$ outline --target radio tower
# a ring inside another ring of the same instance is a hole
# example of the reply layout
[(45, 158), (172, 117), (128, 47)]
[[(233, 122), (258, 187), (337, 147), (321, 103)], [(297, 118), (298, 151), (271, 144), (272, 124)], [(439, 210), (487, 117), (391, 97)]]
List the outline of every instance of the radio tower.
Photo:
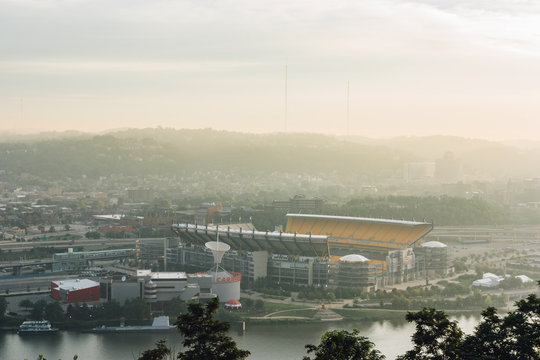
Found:
[(347, 81), (347, 103), (346, 120), (346, 126), (347, 136), (351, 135), (350, 134), (350, 129), (349, 112), (349, 81)]
[(288, 113), (288, 78), (287, 63), (285, 66), (285, 112), (284, 116), (285, 128), (285, 133), (287, 133), (287, 129)]

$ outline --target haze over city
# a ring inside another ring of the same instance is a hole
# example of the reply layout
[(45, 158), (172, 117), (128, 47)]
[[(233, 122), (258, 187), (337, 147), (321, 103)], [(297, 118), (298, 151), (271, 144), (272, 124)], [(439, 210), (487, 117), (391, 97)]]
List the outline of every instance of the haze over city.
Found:
[[(540, 140), (540, 92), (537, 80), (540, 74), (540, 4), (528, 1), (432, 1), (410, 0), (345, 1), (337, 3), (318, 1), (287, 2), (213, 1), (14, 1), (2, 0), (0, 6), (0, 131), (25, 132), (77, 130), (95, 132), (113, 128), (136, 127), (209, 128), (251, 132), (312, 132), (359, 135), (371, 137), (454, 135), (496, 140), (521, 139)], [(347, 86), (349, 82), (349, 122), (347, 126)], [(285, 94), (285, 69), (287, 65), (287, 101)]]
[(0, 0), (0, 359), (181, 360), (367, 359), (374, 360), (539, 360), (540, 356), (540, 1), (523, 0), (255, 0)]

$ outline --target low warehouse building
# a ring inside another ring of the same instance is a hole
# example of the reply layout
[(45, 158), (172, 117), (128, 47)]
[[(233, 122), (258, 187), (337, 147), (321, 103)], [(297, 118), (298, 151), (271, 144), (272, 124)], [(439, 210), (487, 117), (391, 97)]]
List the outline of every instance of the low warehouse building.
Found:
[(100, 283), (87, 279), (68, 279), (70, 280), (51, 281), (51, 296), (55, 299), (66, 303), (89, 302), (99, 301), (100, 297)]

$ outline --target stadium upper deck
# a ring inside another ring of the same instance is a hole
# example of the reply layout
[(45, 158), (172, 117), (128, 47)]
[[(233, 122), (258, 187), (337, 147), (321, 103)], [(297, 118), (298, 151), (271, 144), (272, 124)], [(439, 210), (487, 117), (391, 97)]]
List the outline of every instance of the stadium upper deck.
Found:
[(241, 229), (233, 229), (224, 225), (220, 226), (212, 225), (174, 224), (171, 229), (178, 235), (183, 235), (184, 239), (196, 245), (203, 246), (208, 241), (215, 241), (219, 232), (219, 240), (229, 244), (234, 250), (243, 251), (256, 251), (265, 250), (271, 253), (278, 254), (297, 255), (321, 257), (329, 256), (328, 247), (328, 237), (323, 235), (297, 234), (281, 232), (244, 231)]
[(226, 226), (186, 224), (177, 224), (172, 226), (173, 231), (187, 241), (202, 247), (208, 241), (215, 241), (218, 233), (220, 240), (230, 245), (234, 250), (243, 251), (252, 251), (265, 250), (271, 253), (303, 256), (328, 257), (338, 252), (345, 253), (351, 253), (367, 251), (382, 253), (392, 250), (403, 249), (413, 244), (429, 233), (433, 227), (431, 223), (367, 218), (330, 216), (321, 215), (287, 214), (286, 232), (278, 232), (244, 231), (240, 229), (234, 229)]
[(300, 234), (323, 235), (328, 236), (328, 243), (330, 250), (335, 249), (362, 249), (380, 252), (406, 248), (427, 235), (433, 228), (432, 223), (422, 222), (370, 218), (299, 214), (288, 214), (286, 232)]

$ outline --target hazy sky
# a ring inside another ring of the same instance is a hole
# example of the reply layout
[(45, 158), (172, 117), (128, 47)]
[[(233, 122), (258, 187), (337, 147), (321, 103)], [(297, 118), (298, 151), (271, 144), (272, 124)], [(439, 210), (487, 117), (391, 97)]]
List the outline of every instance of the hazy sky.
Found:
[(443, 134), (495, 139), (527, 138), (540, 140), (540, 2), (529, 0), (356, 0), (349, 1), (168, 0), (0, 0), (0, 131), (59, 130), (71, 129), (93, 131), (124, 127), (216, 128), (254, 132), (275, 132), (285, 130), (285, 64), (288, 64), (288, 113), (287, 130), (344, 134), (347, 130), (347, 81), (350, 85), (350, 133), (372, 137)]

